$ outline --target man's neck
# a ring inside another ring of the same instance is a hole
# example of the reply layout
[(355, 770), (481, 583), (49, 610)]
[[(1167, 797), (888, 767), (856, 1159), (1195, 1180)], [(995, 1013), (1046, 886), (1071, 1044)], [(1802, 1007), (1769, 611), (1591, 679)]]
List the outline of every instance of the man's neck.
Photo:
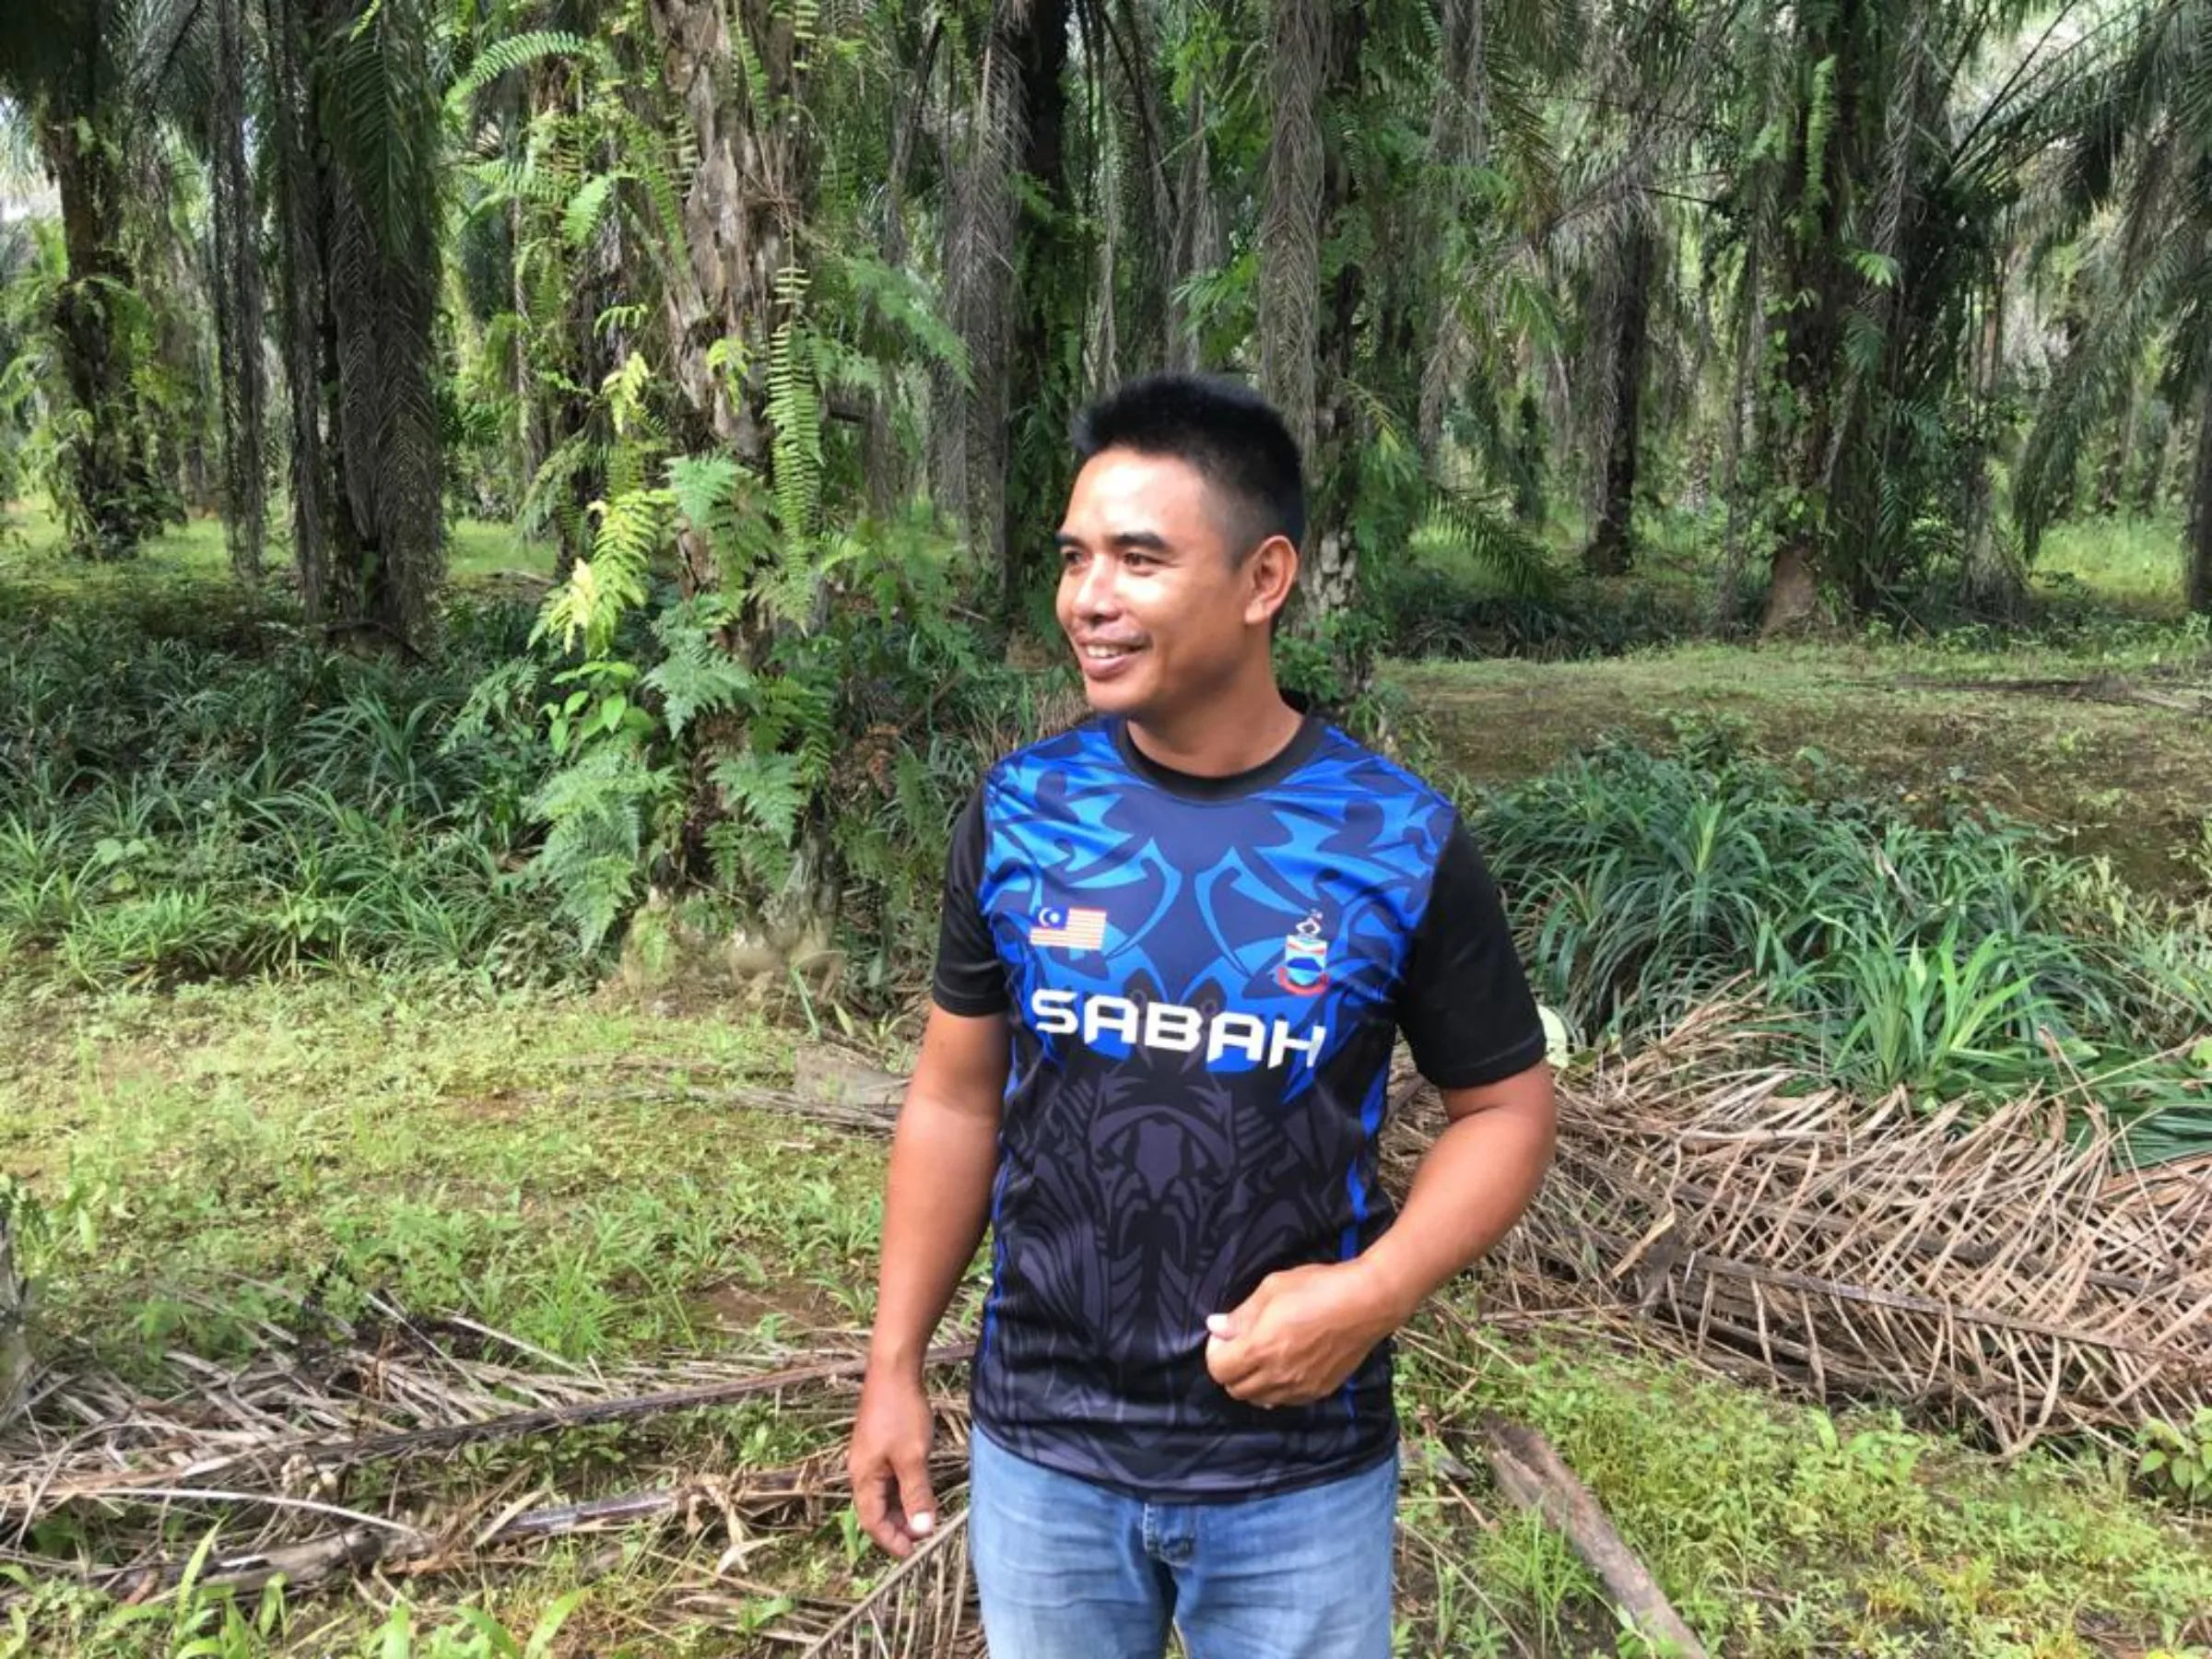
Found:
[(1230, 777), (1260, 767), (1282, 752), (1300, 730), (1304, 717), (1284, 700), (1271, 676), (1250, 688), (1240, 688), (1184, 721), (1166, 724), (1128, 721), (1129, 737), (1145, 758), (1161, 766), (1194, 777)]

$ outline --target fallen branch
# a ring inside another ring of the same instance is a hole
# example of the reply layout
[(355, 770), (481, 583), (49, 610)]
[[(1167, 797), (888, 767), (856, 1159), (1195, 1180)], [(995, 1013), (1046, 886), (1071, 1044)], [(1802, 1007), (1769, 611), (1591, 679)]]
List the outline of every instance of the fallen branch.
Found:
[[(228, 1588), (251, 1596), (280, 1578), (288, 1587), (308, 1585), (343, 1571), (355, 1571), (429, 1553), (432, 1543), (419, 1535), (400, 1535), (367, 1526), (356, 1526), (335, 1535), (294, 1544), (209, 1559), (194, 1583), (207, 1588)], [(141, 1604), (182, 1584), (188, 1568), (186, 1562), (166, 1561), (76, 1575), (86, 1584), (109, 1591), (125, 1604)], [(0, 1597), (0, 1607), (15, 1600), (16, 1596)]]
[[(822, 1659), (840, 1651), (945, 1653), (960, 1632), (966, 1606), (965, 1529), (969, 1512), (964, 1510), (945, 1520), (935, 1533), (888, 1574), (880, 1583), (802, 1651), (802, 1659)], [(900, 1638), (918, 1636), (926, 1626), (926, 1647), (900, 1639), (886, 1644), (882, 1627), (887, 1618)], [(916, 1605), (913, 1590), (929, 1568), (929, 1583)]]
[[(441, 1425), (334, 1443), (300, 1439), (274, 1442), (183, 1467), (147, 1471), (52, 1487), (42, 1494), (49, 1507), (81, 1499), (125, 1498), (144, 1489), (183, 1487), (238, 1468), (275, 1464), (289, 1472), (346, 1466), (528, 1435), (732, 1404), (795, 1387), (859, 1376), (866, 1368), (864, 1357), (794, 1367), (741, 1379), (650, 1394), (533, 1409), (476, 1421)], [(930, 1365), (947, 1365), (967, 1361), (974, 1345), (965, 1342), (933, 1348), (925, 1358)], [(0, 1515), (16, 1506), (0, 1503)]]
[(2147, 689), (2121, 676), (2100, 674), (2085, 678), (1963, 678), (1910, 675), (1901, 677), (1895, 683), (1907, 688), (2047, 696), (2121, 706), (2146, 706), (2201, 716), (2212, 712), (2212, 692), (2188, 686), (2171, 693)]
[[(172, 1490), (159, 1494), (166, 1498), (269, 1503), (338, 1515), (358, 1523), (339, 1533), (292, 1544), (209, 1555), (194, 1582), (197, 1586), (255, 1593), (280, 1576), (289, 1588), (303, 1588), (343, 1571), (406, 1567), (432, 1571), (458, 1567), (475, 1551), (500, 1544), (551, 1538), (600, 1528), (629, 1526), (705, 1509), (734, 1523), (742, 1512), (774, 1511), (798, 1500), (844, 1500), (851, 1488), (834, 1460), (817, 1459), (727, 1478), (699, 1478), (677, 1485), (512, 1512), (471, 1541), (467, 1550), (453, 1550), (450, 1541), (407, 1525), (329, 1506), (264, 1495)], [(171, 1559), (78, 1572), (57, 1567), (53, 1573), (138, 1603), (180, 1585), (190, 1563)], [(961, 1472), (955, 1443), (934, 1474), (950, 1482)], [(16, 1598), (0, 1594), (0, 1608)]]
[(0, 1202), (0, 1429), (27, 1407), (33, 1363), (25, 1329), (25, 1309), (29, 1295), (28, 1282), (16, 1270), (13, 1252), (11, 1220), (7, 1206)]
[(1665, 1644), (1676, 1659), (1705, 1659), (1705, 1649), (1671, 1605), (1649, 1571), (1628, 1547), (1594, 1499), (1540, 1433), (1490, 1415), (1484, 1418), (1485, 1454), (1500, 1486), (1513, 1500), (1559, 1530), (1646, 1638)]

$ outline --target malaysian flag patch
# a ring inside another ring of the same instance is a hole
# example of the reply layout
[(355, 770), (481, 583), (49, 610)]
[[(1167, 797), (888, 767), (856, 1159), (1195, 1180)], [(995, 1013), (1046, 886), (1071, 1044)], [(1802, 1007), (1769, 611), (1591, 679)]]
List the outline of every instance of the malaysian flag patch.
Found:
[(1061, 947), (1077, 950), (1100, 950), (1104, 947), (1108, 916), (1104, 910), (1052, 906), (1040, 909), (1028, 936), (1031, 946)]

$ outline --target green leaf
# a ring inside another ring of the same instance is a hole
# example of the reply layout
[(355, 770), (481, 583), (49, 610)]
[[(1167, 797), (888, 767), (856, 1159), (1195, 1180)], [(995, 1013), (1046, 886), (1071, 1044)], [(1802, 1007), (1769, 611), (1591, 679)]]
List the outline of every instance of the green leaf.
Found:
[(562, 229), (564, 238), (571, 248), (581, 249), (589, 243), (596, 232), (608, 199), (616, 185), (629, 175), (616, 171), (598, 174), (585, 181), (571, 199), (563, 215)]
[(665, 657), (645, 677), (645, 685), (663, 698), (663, 714), (672, 737), (679, 737), (699, 715), (747, 705), (755, 687), (754, 675), (723, 647), (715, 635), (726, 619), (726, 612), (716, 598), (709, 594), (670, 608), (655, 621), (654, 630), (665, 649)]
[(1845, 251), (1845, 258), (1863, 278), (1875, 287), (1888, 289), (1896, 288), (1900, 280), (1901, 269), (1900, 262), (1892, 256), (1867, 249), (1850, 249)]
[(695, 528), (707, 535), (736, 497), (741, 470), (734, 457), (719, 454), (680, 456), (670, 461), (667, 467), (668, 485), (678, 512)]
[(712, 781), (724, 792), (732, 806), (751, 818), (759, 828), (780, 841), (791, 841), (806, 797), (800, 782), (799, 757), (747, 750), (723, 759), (712, 771)]
[(408, 1605), (403, 1601), (394, 1606), (382, 1631), (381, 1659), (410, 1659), (413, 1647), (411, 1617)]
[(547, 1606), (535, 1627), (523, 1654), (523, 1659), (549, 1659), (555, 1641), (561, 1628), (583, 1598), (584, 1591), (578, 1589), (567, 1593)]
[(454, 82), (447, 96), (448, 107), (457, 112), (465, 110), (470, 100), (498, 78), (534, 63), (559, 56), (577, 57), (605, 68), (611, 65), (606, 51), (596, 42), (571, 32), (535, 29), (489, 43), (481, 51), (466, 73)]

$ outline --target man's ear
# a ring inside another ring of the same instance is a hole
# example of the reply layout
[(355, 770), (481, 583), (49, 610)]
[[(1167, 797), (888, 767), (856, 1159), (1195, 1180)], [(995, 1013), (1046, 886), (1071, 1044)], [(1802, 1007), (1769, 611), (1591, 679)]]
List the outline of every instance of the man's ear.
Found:
[(1244, 562), (1246, 625), (1256, 627), (1269, 624), (1286, 605), (1296, 582), (1300, 559), (1296, 546), (1287, 537), (1277, 534), (1259, 544)]

